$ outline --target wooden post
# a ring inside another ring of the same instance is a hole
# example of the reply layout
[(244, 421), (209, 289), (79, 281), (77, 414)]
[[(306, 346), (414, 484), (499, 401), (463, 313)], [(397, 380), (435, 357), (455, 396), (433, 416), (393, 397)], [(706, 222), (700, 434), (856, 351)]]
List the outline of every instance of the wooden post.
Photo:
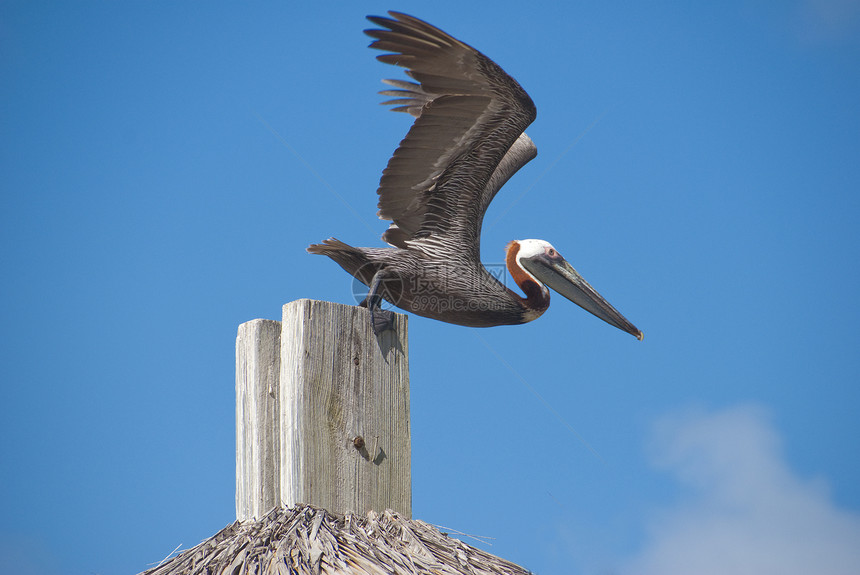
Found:
[(280, 482), (278, 467), (280, 448), (279, 419), (279, 385), (281, 323), (277, 321), (259, 319), (240, 324), (237, 337), (236, 350), (236, 514), (239, 519), (259, 518), (280, 503)]
[[(411, 449), (409, 407), (407, 321), (405, 315), (396, 315), (395, 329), (374, 337), (366, 308), (303, 299), (284, 305), (282, 323), (257, 320), (240, 326), (237, 348), (237, 519), (258, 518), (275, 505), (311, 504), (336, 513), (362, 513), (391, 509), (411, 518)], [(268, 366), (247, 367), (253, 363), (239, 360), (252, 355)], [(279, 330), (280, 346), (278, 351), (272, 332)], [(247, 377), (256, 380), (253, 384), (243, 382)], [(269, 418), (270, 413), (277, 413), (276, 422)], [(279, 374), (273, 384), (271, 373)], [(267, 478), (274, 477), (274, 486)]]

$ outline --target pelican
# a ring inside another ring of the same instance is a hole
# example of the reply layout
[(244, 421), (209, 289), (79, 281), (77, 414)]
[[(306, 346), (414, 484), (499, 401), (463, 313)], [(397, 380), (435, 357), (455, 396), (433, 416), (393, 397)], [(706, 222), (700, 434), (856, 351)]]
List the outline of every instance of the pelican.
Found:
[(550, 305), (549, 287), (601, 319), (641, 340), (643, 333), (597, 293), (548, 241), (536, 239), (515, 240), (507, 244), (505, 262), (509, 273), (525, 297), (508, 288), (484, 267), (480, 260), (480, 239), (483, 216), (496, 193), (520, 168), (536, 156), (537, 148), (524, 131), (536, 118), (536, 108), (527, 93), (494, 62), (475, 49), (420, 19), (390, 10), (389, 17), (367, 16), (379, 28), (364, 31), (375, 40), (369, 46), (387, 52), (376, 57), (382, 62), (404, 67), (413, 81), (382, 80), (392, 88), (379, 93), (394, 98), (383, 103), (415, 117), (414, 123), (386, 166), (379, 185), (378, 217), (392, 222), (381, 237), (391, 248), (353, 247), (334, 238), (307, 247), (308, 252), (328, 256), (370, 289), (361, 305), (369, 307), (373, 331), (377, 334), (393, 326), (393, 311), (380, 309), (382, 298), (403, 310), (449, 323), (473, 327), (524, 324), (541, 316)]

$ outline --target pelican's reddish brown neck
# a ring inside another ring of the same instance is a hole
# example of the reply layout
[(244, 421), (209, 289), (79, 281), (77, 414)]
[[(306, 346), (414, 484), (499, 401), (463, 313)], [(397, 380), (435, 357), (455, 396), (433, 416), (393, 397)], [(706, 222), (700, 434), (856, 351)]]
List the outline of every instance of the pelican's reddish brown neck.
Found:
[(529, 312), (527, 322), (536, 319), (549, 307), (550, 299), (549, 290), (531, 274), (521, 266), (517, 258), (521, 243), (515, 240), (506, 245), (506, 266), (513, 279), (527, 297), (520, 299), (524, 306)]

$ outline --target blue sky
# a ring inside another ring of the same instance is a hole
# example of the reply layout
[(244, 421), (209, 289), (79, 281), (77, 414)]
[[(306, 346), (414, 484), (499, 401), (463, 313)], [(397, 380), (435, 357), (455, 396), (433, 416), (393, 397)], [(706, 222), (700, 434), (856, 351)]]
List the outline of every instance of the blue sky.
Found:
[(215, 533), (234, 519), (234, 341), (238, 324), (259, 317), (279, 319), (281, 304), (304, 297), (349, 303), (352, 281), (335, 263), (304, 253), (307, 245), (332, 235), (354, 245), (378, 246), (386, 224), (375, 219), (377, 178), (410, 121), (379, 106), (380, 78), (399, 76), (366, 48), (364, 16), (395, 8), (426, 19), (489, 55), (520, 82), (538, 106), (538, 119), (528, 131), (540, 155), (508, 183), (486, 215), (482, 247), (484, 262), (498, 264), (510, 239), (536, 237), (551, 241), (593, 285), (646, 334), (641, 344), (557, 296), (545, 316), (526, 326), (476, 330), (410, 317), (414, 517), (460, 531), (494, 538), (487, 550), (544, 575), (558, 573), (855, 573), (860, 571), (860, 303), (860, 3), (849, 0), (733, 1), (721, 3), (459, 2), (344, 3), (4, 2), (0, 7), (0, 133), (3, 359), (0, 490), (0, 553), (9, 572), (32, 574), (134, 573)]

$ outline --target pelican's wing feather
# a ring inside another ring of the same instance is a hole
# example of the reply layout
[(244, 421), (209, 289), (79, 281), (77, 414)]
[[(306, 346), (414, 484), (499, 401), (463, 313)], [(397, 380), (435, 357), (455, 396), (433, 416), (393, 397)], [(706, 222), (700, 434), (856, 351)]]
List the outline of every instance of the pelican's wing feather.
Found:
[(411, 80), (385, 80), (393, 88), (380, 93), (393, 98), (385, 103), (416, 118), (411, 128), (394, 153), (383, 173), (378, 190), (380, 218), (393, 222), (383, 236), (384, 240), (399, 247), (419, 247), (448, 256), (455, 251), (477, 260), (480, 252), (480, 228), (485, 211), (496, 192), (508, 178), (535, 155), (536, 149), (523, 131), (536, 117), (535, 105), (525, 91), (495, 63), (473, 48), (419, 19), (397, 12), (388, 12), (392, 18), (370, 16), (369, 20), (382, 28), (364, 31), (375, 40), (369, 46), (388, 52), (377, 57), (380, 61), (404, 67)]

